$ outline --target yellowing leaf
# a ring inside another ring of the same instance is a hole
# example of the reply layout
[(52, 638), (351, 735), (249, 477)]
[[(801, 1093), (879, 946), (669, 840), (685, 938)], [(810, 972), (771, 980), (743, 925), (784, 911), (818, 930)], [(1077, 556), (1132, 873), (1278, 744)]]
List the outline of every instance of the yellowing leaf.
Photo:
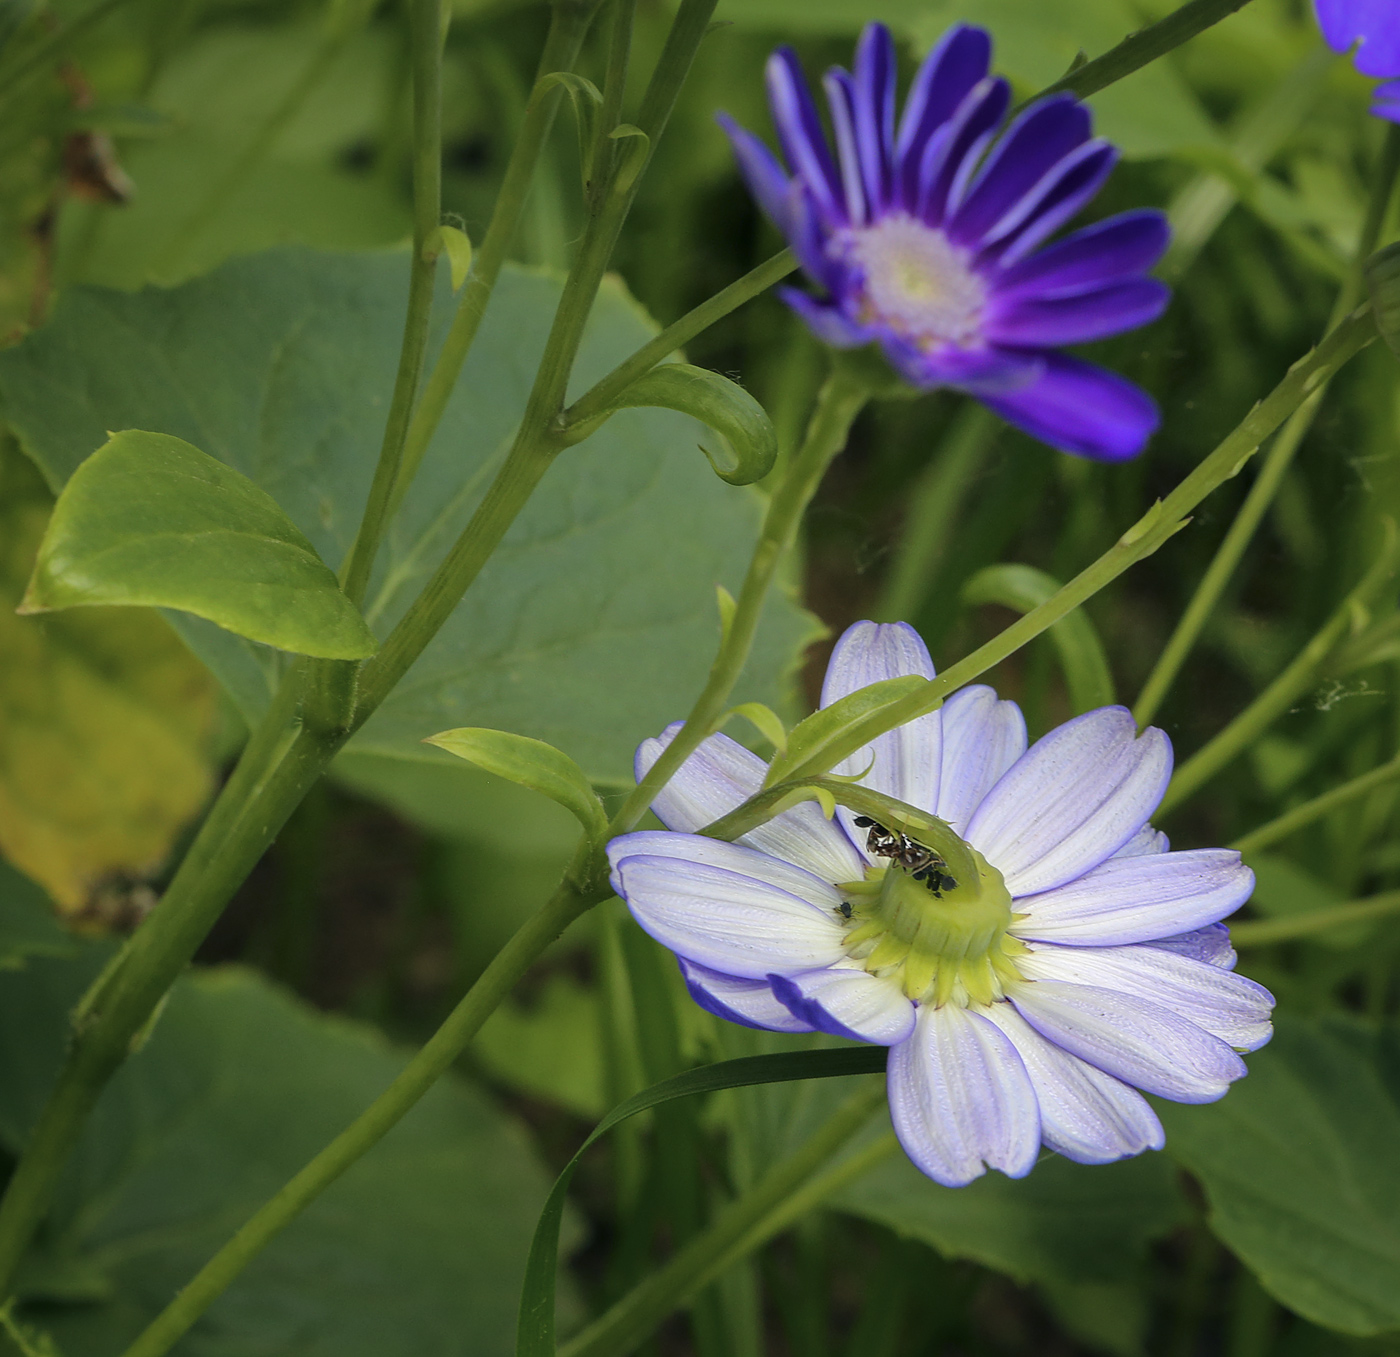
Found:
[(49, 516), (51, 499), (31, 465), (15, 450), (0, 448), (0, 853), (47, 889), (65, 913), (80, 913), (105, 879), (146, 874), (164, 861), (178, 832), (203, 804), (212, 788), (207, 748), (215, 711), (213, 682), (156, 612), (139, 608), (87, 608), (33, 618), (14, 615)]

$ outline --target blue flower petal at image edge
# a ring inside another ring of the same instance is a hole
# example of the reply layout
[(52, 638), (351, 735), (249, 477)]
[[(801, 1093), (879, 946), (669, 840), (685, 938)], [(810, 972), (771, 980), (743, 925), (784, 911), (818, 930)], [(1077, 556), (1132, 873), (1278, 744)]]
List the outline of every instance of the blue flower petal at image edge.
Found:
[(767, 71), (770, 106), (789, 174), (761, 140), (722, 115), (742, 172), (762, 209), (789, 240), (807, 277), (826, 293), (819, 299), (789, 288), (781, 294), (823, 341), (839, 349), (878, 344), (901, 377), (917, 387), (953, 387), (977, 398), (1006, 420), (1053, 447), (1110, 462), (1139, 454), (1160, 420), (1146, 393), (1117, 375), (1060, 352), (1063, 346), (1099, 340), (1157, 319), (1170, 297), (1166, 285), (1145, 276), (1169, 243), (1167, 219), (1153, 209), (1124, 213), (1039, 248), (1095, 197), (1116, 161), (1116, 149), (1091, 134), (1090, 112), (1069, 94), (1037, 100), (1000, 132), (1011, 98), (1006, 80), (988, 76), (992, 41), (982, 29), (962, 25), (951, 30), (921, 65), (896, 124), (894, 43), (886, 27), (872, 23), (859, 39), (854, 74), (835, 67), (824, 80), (837, 147), (833, 156), (795, 53), (785, 48), (773, 53)]
[[(1213, 1102), (1246, 1070), (1238, 1054), (1268, 1041), (1273, 998), (1264, 988), (1233, 972), (1235, 956), (1221, 920), (1249, 899), (1254, 875), (1231, 850), (1174, 851), (1149, 822), (1171, 777), (1172, 749), (1161, 730), (1138, 731), (1125, 708), (1101, 708), (1069, 721), (1029, 747), (1020, 708), (980, 684), (959, 690), (938, 710), (881, 736), (834, 771), (866, 775), (862, 784), (942, 818), (971, 848), (980, 873), (977, 889), (874, 850), (877, 827), (841, 808), (830, 822), (813, 803), (795, 807), (731, 844), (695, 834), (762, 787), (763, 761), (723, 734), (709, 737), (658, 796), (653, 808), (668, 830), (626, 834), (609, 844), (613, 884), (644, 931), (676, 953), (692, 996), (707, 1010), (733, 1022), (781, 1032), (824, 1032), (890, 1047), (887, 1080), (893, 1126), (913, 1163), (940, 1184), (962, 1186), (993, 1167), (1014, 1178), (1030, 1172), (1042, 1145), (1082, 1163), (1104, 1163), (1164, 1145), (1160, 1122), (1138, 1089), (1180, 1102)], [(832, 655), (822, 705), (884, 678), (934, 674), (924, 643), (908, 625), (861, 622), (847, 630)], [(651, 768), (678, 726), (638, 748), (637, 776)]]
[(1400, 76), (1400, 4), (1393, 0), (1315, 0), (1315, 9), (1319, 25), (1329, 46), (1341, 54), (1356, 48), (1353, 64), (1362, 75), (1382, 78), (1385, 82), (1376, 87), (1371, 112), (1378, 116), (1400, 124), (1400, 81), (1394, 78)]

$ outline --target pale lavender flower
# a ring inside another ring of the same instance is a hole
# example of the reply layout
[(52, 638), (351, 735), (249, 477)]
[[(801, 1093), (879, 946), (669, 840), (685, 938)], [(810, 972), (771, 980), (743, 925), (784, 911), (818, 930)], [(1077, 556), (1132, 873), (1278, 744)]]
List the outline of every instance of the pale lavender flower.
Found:
[(1033, 436), (1066, 451), (1114, 462), (1138, 454), (1159, 422), (1149, 396), (1123, 378), (1061, 352), (1063, 347), (1111, 336), (1155, 320), (1169, 299), (1165, 285), (1146, 276), (1169, 242), (1165, 216), (1152, 210), (1124, 213), (1044, 245), (1096, 196), (1117, 159), (1112, 145), (1091, 135), (1091, 113), (1068, 93), (1036, 101), (1001, 130), (1011, 99), (1007, 81), (988, 75), (992, 40), (981, 28), (955, 26), (922, 63), (896, 122), (894, 44), (885, 26), (871, 23), (861, 36), (852, 73), (835, 67), (823, 80), (837, 145), (834, 158), (796, 56), (788, 47), (773, 53), (767, 72), (770, 105), (787, 170), (756, 136), (722, 116), (742, 171), (759, 205), (790, 242), (808, 278), (824, 292), (818, 299), (788, 288), (780, 293), (821, 339), (839, 349), (878, 344), (899, 374), (912, 385), (963, 390)]
[[(1170, 779), (1172, 756), (1166, 735), (1151, 727), (1139, 735), (1126, 709), (1107, 707), (1068, 721), (1029, 748), (1021, 711), (986, 686), (957, 691), (942, 708), (882, 736), (835, 771), (851, 774), (870, 768), (862, 784), (944, 819), (976, 851), (979, 886), (926, 879), (867, 849), (869, 832), (843, 807), (832, 822), (808, 802), (730, 844), (694, 834), (759, 789), (767, 768), (759, 758), (722, 734), (708, 738), (661, 793), (653, 806), (669, 831), (628, 833), (609, 844), (613, 884), (645, 931), (676, 953), (691, 993), (704, 1008), (731, 1021), (782, 1032), (821, 1031), (890, 1047), (887, 1078), (893, 1126), (914, 1164), (940, 1183), (963, 1186), (992, 1166), (1015, 1178), (1030, 1172), (1042, 1145), (1080, 1162), (1102, 1163), (1163, 1146), (1162, 1126), (1138, 1088), (1181, 1103), (1211, 1102), (1247, 1071), (1238, 1054), (1268, 1041), (1273, 1000), (1261, 986), (1232, 972), (1234, 958), (1222, 920), (1250, 897), (1254, 877), (1235, 852), (1218, 849), (1173, 852), (1148, 822)], [(927, 650), (911, 627), (862, 622), (841, 637), (826, 674), (823, 705), (883, 678), (934, 674)], [(637, 776), (651, 767), (678, 727), (638, 749)]]
[(1400, 40), (1400, 4), (1395, 0), (1314, 0), (1319, 25), (1329, 46), (1342, 54), (1355, 48), (1354, 65), (1360, 74), (1382, 78), (1383, 82), (1374, 89), (1371, 113), (1400, 124), (1400, 78)]

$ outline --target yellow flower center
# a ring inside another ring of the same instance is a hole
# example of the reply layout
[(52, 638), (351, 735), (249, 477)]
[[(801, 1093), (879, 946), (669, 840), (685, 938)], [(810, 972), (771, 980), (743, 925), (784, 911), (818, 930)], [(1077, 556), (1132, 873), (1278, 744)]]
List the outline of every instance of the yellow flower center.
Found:
[(868, 868), (864, 881), (837, 884), (851, 907), (851, 927), (846, 939), (847, 953), (878, 977), (897, 976), (909, 999), (939, 1007), (951, 1002), (960, 1006), (989, 1004), (1004, 997), (1007, 985), (1023, 978), (1013, 959), (1028, 950), (1006, 931), (1015, 919), (1011, 897), (999, 872), (969, 846), (979, 879), (947, 886), (948, 878), (936, 872), (917, 876), (901, 865)]
[(888, 216), (872, 225), (845, 232), (845, 251), (864, 273), (863, 319), (883, 322), (924, 348), (947, 344), (966, 346), (977, 342), (987, 293), (983, 281), (969, 266), (967, 252), (951, 243), (943, 233), (902, 212)]

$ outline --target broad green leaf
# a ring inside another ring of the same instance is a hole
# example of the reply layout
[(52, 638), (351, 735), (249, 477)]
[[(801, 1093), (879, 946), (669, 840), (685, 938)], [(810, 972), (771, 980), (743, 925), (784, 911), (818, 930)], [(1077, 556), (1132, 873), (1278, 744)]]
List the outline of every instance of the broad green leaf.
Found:
[(553, 974), (529, 1003), (509, 998), (487, 1019), (471, 1047), (473, 1059), (494, 1079), (508, 1087), (565, 1108), (587, 1119), (598, 1119), (606, 1109), (601, 1007), (598, 993), (563, 972)]
[(1343, 1017), (1311, 1020), (1283, 1017), (1271, 1044), (1248, 1057), (1250, 1072), (1221, 1102), (1203, 1107), (1156, 1103), (1167, 1132), (1167, 1150), (1200, 1180), (1208, 1199), (1210, 1226), (1278, 1301), (1314, 1322), (1349, 1334), (1366, 1335), (1400, 1328), (1400, 1027), (1392, 1022), (1379, 1029)]
[(36, 885), (0, 859), (0, 969), (12, 969), (21, 965), (29, 956), (60, 956), (68, 954), (73, 948), (73, 940), (58, 923), (48, 899)]
[(300, 82), (326, 39), (323, 24), (218, 24), (176, 47), (162, 64), (148, 101), (170, 119), (170, 134), (121, 145), (121, 162), (138, 187), (135, 196), (118, 213), (104, 208), (94, 223), (85, 208), (65, 215), (60, 257), (73, 280), (133, 288), (149, 281), (171, 282), (207, 271), (231, 255), (294, 242), (347, 250), (380, 246), (406, 239), (412, 228), (406, 197), (387, 176), (356, 165), (383, 130), (383, 94), (399, 56), (392, 27), (373, 25), (352, 40), (314, 80), (298, 110), (211, 216), (192, 231), (192, 218), (237, 165), (267, 117)]
[[(1026, 95), (1064, 75), (1081, 50), (1092, 58), (1100, 55), (1143, 26), (1137, 6), (1126, 0), (981, 0), (890, 0), (876, 15), (865, 0), (722, 0), (716, 18), (777, 31), (855, 35), (872, 18), (879, 17), (923, 53), (956, 21), (986, 26), (995, 39), (994, 68), (1016, 79)], [(1216, 144), (1218, 135), (1192, 92), (1169, 63), (1156, 62), (1090, 99), (1098, 131), (1120, 145), (1129, 157), (1154, 157)]]
[(1386, 343), (1396, 355), (1400, 357), (1400, 242), (1386, 247), (1370, 257), (1365, 263), (1365, 278), (1375, 316), (1377, 328)]
[(544, 742), (502, 731), (473, 728), (459, 728), (429, 737), (426, 741), (490, 773), (540, 793), (566, 808), (576, 817), (590, 839), (601, 839), (606, 830), (607, 816), (597, 795), (575, 761)]
[(991, 1171), (965, 1188), (947, 1189), (922, 1176), (904, 1156), (892, 1157), (835, 1197), (831, 1205), (930, 1244), (946, 1257), (970, 1259), (1024, 1281), (1079, 1283), (1123, 1281), (1142, 1261), (1148, 1244), (1181, 1222), (1184, 1212), (1169, 1159), (1159, 1154), (1150, 1154), (1106, 1166), (1083, 1166), (1056, 1156), (1045, 1156), (1028, 1177), (1016, 1181)]
[[(1082, 609), (1076, 609), (1049, 629), (1048, 636), (1056, 648), (1070, 696), (1075, 715), (1116, 703), (1114, 684), (1105, 651), (1091, 620)], [(966, 605), (998, 604), (1024, 614), (1046, 601), (1061, 587), (1059, 582), (1041, 570), (1021, 564), (999, 564), (979, 570), (962, 587), (962, 600)]]
[(0, 446), (0, 853), (45, 889), (64, 913), (87, 910), (108, 882), (145, 875), (163, 863), (179, 830), (200, 810), (211, 789), (210, 751), (217, 697), (206, 673), (157, 614), (144, 609), (88, 609), (46, 617), (14, 615), (49, 515), (51, 499), (31, 464), (11, 446)]
[(267, 493), (247, 478), (180, 439), (163, 434), (131, 430), (113, 436), (78, 468), (59, 495), (20, 612), (36, 613), (93, 604), (167, 607), (193, 613), (240, 635), (291, 652), (336, 659), (362, 659), (376, 650), (376, 640), (312, 546)]
[(718, 477), (732, 485), (746, 485), (758, 481), (772, 471), (778, 448), (776, 431), (765, 410), (746, 390), (721, 374), (682, 363), (666, 363), (652, 370), (625, 389), (614, 402), (613, 409), (660, 407), (690, 415), (708, 425), (723, 449), (717, 453), (703, 443), (701, 447)]
[[(716, 646), (715, 584), (738, 587), (756, 536), (762, 505), (757, 493), (724, 486), (693, 453), (704, 426), (670, 410), (625, 410), (557, 461), (461, 606), (396, 692), (351, 743), (351, 749), (409, 761), (440, 757), (420, 742), (436, 732), (470, 723), (544, 739), (576, 760), (592, 783), (630, 783), (634, 747), (688, 709), (704, 680)], [(187, 439), (263, 486), (327, 561), (341, 561), (353, 538), (378, 452), (401, 338), (407, 259), (402, 253), (338, 254), (288, 249), (240, 259), (178, 288), (129, 294), (89, 288), (66, 289), (49, 324), (0, 356), (0, 407), (54, 486), (61, 486), (111, 429), (140, 427)], [(381, 637), (402, 613), (467, 521), (508, 448), (559, 295), (551, 274), (507, 267), (443, 423), (392, 527), (369, 596), (371, 625)], [(279, 655), (180, 614), (174, 622), (251, 720), (263, 708), (280, 671)], [(768, 605), (755, 653), (734, 697), (784, 708), (790, 670), (815, 626), (779, 589)], [(573, 385), (579, 393), (648, 339), (656, 329), (616, 283), (606, 284), (590, 321)], [(434, 343), (454, 306), (445, 267), (439, 278)]]
[[(380, 1093), (406, 1059), (370, 1028), (316, 1012), (247, 971), (198, 971), (178, 984), (148, 1043), (116, 1076), (93, 1116), (58, 1191), (48, 1234), (67, 1256), (112, 1287), (108, 1302), (44, 1308), (40, 1319), (68, 1357), (114, 1357), (253, 1209)], [(182, 1357), (293, 1353), (308, 1357), (377, 1357), (402, 1352), (421, 1357), (495, 1357), (507, 1351), (531, 1229), (545, 1196), (545, 1180), (522, 1132), (470, 1085), (449, 1075), (394, 1130), (301, 1215), (249, 1267), (177, 1348)], [(63, 1048), (67, 1012), (94, 966), (40, 961), (0, 984), (0, 1138), (13, 1151), (36, 1115)]]
[(793, 770), (808, 762), (820, 759), (824, 752), (854, 723), (894, 705), (927, 681), (916, 675), (906, 675), (877, 682), (849, 694), (803, 719), (789, 733), (785, 750), (775, 758), (765, 779), (765, 786), (772, 786), (787, 779)]

